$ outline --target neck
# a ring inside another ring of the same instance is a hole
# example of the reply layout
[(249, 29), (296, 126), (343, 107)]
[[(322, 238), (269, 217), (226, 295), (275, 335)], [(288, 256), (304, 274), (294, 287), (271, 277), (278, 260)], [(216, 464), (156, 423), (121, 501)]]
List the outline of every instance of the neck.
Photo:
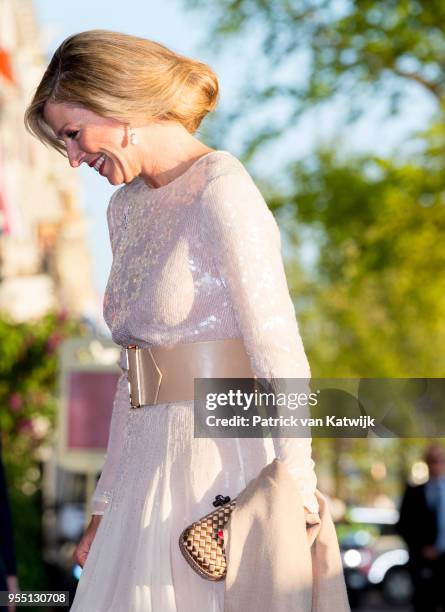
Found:
[(139, 147), (142, 159), (140, 177), (151, 187), (158, 188), (168, 184), (182, 174), (200, 157), (214, 150), (202, 143), (180, 125), (172, 122), (155, 123), (155, 127), (151, 126), (141, 130), (141, 143)]

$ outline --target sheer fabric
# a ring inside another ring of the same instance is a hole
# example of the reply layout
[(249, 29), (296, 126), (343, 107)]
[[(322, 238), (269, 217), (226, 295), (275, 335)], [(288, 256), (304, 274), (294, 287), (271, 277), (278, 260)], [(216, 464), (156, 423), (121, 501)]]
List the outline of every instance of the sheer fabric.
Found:
[[(287, 285), (280, 249), (280, 234), (272, 213), (243, 164), (228, 151), (213, 151), (196, 160), (187, 171), (162, 188), (151, 188), (139, 177), (115, 191), (106, 212), (114, 259), (104, 297), (104, 316), (116, 344), (147, 346), (243, 337), (256, 376), (269, 379), (282, 377), (307, 378), (311, 375)], [(109, 441), (104, 467), (92, 499), (92, 513), (104, 514), (82, 573), (72, 610), (77, 611), (212, 612), (222, 612), (224, 584), (205, 581), (192, 571), (179, 553), (178, 540), (182, 528), (213, 509), (212, 502), (216, 494), (235, 496), (277, 455), (292, 473), (307, 510), (317, 513), (319, 509), (315, 491), (317, 482), (311, 452), (311, 438), (275, 439), (193, 438), (193, 402), (185, 401), (130, 410), (124, 355), (122, 351), (121, 370), (114, 401)]]

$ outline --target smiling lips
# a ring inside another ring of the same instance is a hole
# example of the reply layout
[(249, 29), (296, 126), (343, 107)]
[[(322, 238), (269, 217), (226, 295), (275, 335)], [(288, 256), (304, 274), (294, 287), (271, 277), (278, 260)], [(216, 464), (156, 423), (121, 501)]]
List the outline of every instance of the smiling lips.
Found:
[(94, 169), (100, 173), (101, 173), (102, 168), (106, 158), (103, 154), (97, 158), (91, 162), (90, 161), (89, 166), (94, 168)]

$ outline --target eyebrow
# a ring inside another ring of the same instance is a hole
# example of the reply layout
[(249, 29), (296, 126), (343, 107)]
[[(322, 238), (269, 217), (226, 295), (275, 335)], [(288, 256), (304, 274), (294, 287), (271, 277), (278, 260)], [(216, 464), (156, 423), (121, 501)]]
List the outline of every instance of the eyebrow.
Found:
[(56, 132), (56, 136), (59, 138), (61, 138), (62, 134), (63, 131), (68, 124), (69, 123), (65, 123), (61, 129), (60, 127), (60, 130)]

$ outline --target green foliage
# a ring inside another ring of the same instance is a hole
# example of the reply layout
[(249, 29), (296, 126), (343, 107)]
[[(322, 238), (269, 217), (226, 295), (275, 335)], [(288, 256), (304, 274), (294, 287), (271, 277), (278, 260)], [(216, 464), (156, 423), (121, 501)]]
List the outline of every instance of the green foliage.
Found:
[(224, 49), (256, 39), (258, 50), (252, 63), (246, 62), (245, 77), (233, 110), (219, 117), (218, 132), (223, 140), (236, 124), (260, 108), (279, 102), (280, 111), (246, 136), (245, 159), (249, 159), (263, 144), (289, 130), (305, 112), (341, 95), (347, 107), (347, 122), (354, 122), (368, 110), (369, 94), (376, 94), (386, 102), (387, 113), (392, 116), (400, 111), (410, 85), (428, 95), (434, 108), (443, 115), (445, 100), (445, 81), (443, 77), (445, 62), (445, 5), (438, 0), (409, 0), (385, 2), (374, 0), (344, 0), (338, 3), (327, 0), (306, 0), (302, 2), (250, 0), (215, 0), (209, 4), (203, 0), (183, 0), (184, 4), (204, 12), (210, 25), (202, 46), (206, 53), (210, 48), (217, 57)]
[(307, 303), (313, 302), (302, 314), (305, 324), (306, 338), (318, 376), (441, 376), (445, 370), (443, 313), (445, 308), (445, 246), (443, 240), (445, 225), (445, 175), (427, 170), (419, 162), (397, 163), (368, 155), (340, 161), (332, 151), (321, 150), (310, 159), (293, 164), (292, 172), (299, 191), (281, 201), (292, 209), (297, 222), (311, 228), (318, 246), (318, 258), (304, 287)]
[[(30, 482), (26, 474), (35, 467), (36, 453), (41, 445), (51, 440), (57, 408), (56, 388), (58, 369), (57, 347), (63, 339), (79, 332), (80, 327), (78, 322), (67, 318), (64, 313), (50, 313), (40, 320), (30, 323), (16, 324), (4, 319), (0, 319), (0, 341), (2, 348), (0, 356), (0, 402), (3, 407), (0, 413), (0, 427), (4, 449), (4, 457), (11, 484), (19, 488)], [(29, 492), (35, 491), (33, 487), (29, 485)]]
[(46, 578), (43, 564), (41, 542), (41, 518), (39, 496), (41, 486), (40, 453), (44, 446), (52, 442), (57, 411), (58, 347), (63, 339), (81, 333), (82, 328), (78, 321), (67, 318), (64, 312), (49, 314), (37, 322), (17, 324), (5, 319), (0, 319), (0, 341), (2, 348), (0, 355), (0, 428), (3, 450), (3, 459), (5, 464), (10, 492), (18, 566), (19, 582), (23, 590), (45, 590)]
[[(445, 240), (444, 128), (445, 92), (445, 4), (437, 0), (400, 0), (381, 3), (376, 0), (306, 0), (302, 2), (250, 0), (182, 0), (186, 6), (205, 12), (210, 26), (202, 47), (218, 55), (234, 46), (248, 49), (253, 41), (258, 46), (251, 62), (246, 56), (244, 78), (232, 109), (212, 118), (213, 138), (221, 148), (249, 116), (258, 115), (254, 130), (246, 129), (241, 157), (246, 164), (268, 142), (287, 136), (304, 114), (330, 102), (344, 101), (345, 118), (350, 124), (360, 118), (377, 98), (386, 102), (386, 119), (400, 112), (411, 91), (423, 92), (435, 114), (430, 125), (402, 144), (418, 144), (416, 156), (402, 145), (393, 160), (367, 155), (340, 157), (339, 146), (321, 147), (309, 158), (289, 165), (289, 189), (282, 194), (273, 189), (267, 199), (287, 237), (287, 266), (289, 283), (314, 376), (411, 376), (442, 377), (444, 372)], [(319, 473), (327, 466), (335, 481), (334, 491), (343, 498), (372, 502), (376, 494), (398, 495), (408, 464), (418, 457), (425, 440), (381, 440), (381, 447), (368, 440), (313, 440)], [(371, 475), (373, 463), (381, 460), (388, 468), (388, 478), (378, 479)], [(341, 136), (341, 116), (333, 118)]]
[[(215, 0), (211, 6), (208, 42), (215, 49), (246, 39), (253, 31), (262, 44), (255, 58), (255, 70), (245, 62), (249, 76), (239, 93), (240, 104), (221, 121), (232, 127), (236, 121), (286, 97), (290, 114), (280, 113), (277, 121), (267, 118), (266, 125), (250, 132), (242, 156), (246, 162), (262, 145), (286, 132), (304, 112), (343, 93), (352, 109), (351, 119), (357, 119), (370, 101), (359, 93), (376, 91), (389, 102), (388, 113), (397, 112), (408, 83), (423, 89), (435, 104), (438, 119), (427, 129), (412, 136), (419, 146), (417, 154), (387, 160), (368, 154), (340, 158), (338, 144), (321, 147), (303, 161), (289, 164), (287, 193), (275, 193), (267, 200), (276, 214), (286, 220), (286, 230), (294, 244), (293, 272), (299, 276), (290, 283), (297, 296), (296, 305), (315, 376), (442, 376), (445, 364), (443, 353), (444, 268), (445, 184), (443, 170), (445, 139), (442, 116), (445, 91), (443, 72), (445, 61), (445, 4), (435, 1), (408, 0), (382, 3), (375, 0), (333, 2), (317, 0), (302, 2), (247, 0)], [(311, 266), (296, 263), (296, 252), (304, 255), (304, 247), (316, 253)], [(208, 4), (195, 0), (189, 4), (204, 11)]]

